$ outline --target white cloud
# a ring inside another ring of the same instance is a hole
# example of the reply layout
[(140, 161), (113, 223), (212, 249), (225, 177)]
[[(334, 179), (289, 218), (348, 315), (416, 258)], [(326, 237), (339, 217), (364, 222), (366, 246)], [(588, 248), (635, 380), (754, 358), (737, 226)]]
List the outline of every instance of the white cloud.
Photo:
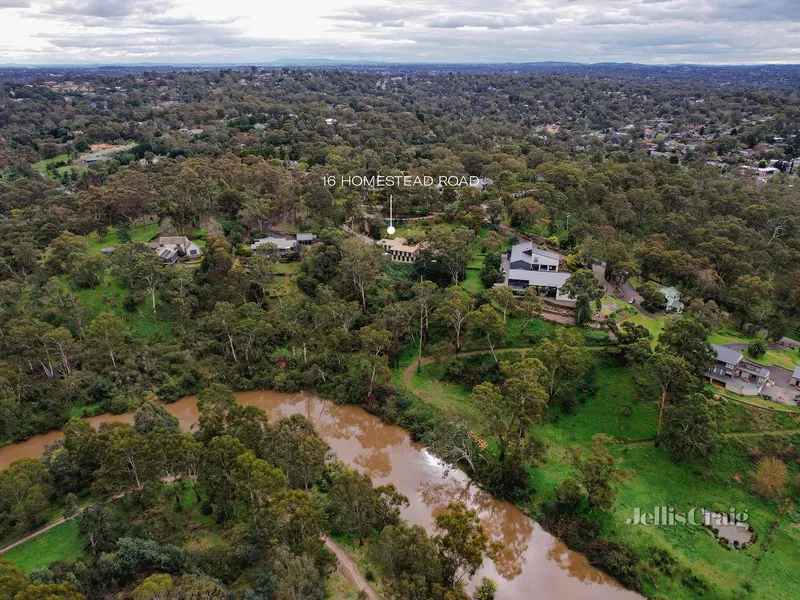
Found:
[(800, 62), (800, 0), (601, 0), (411, 0), (402, 4), (387, 0), (304, 0), (281, 4), (245, 0), (1, 0), (4, 36), (0, 42), (0, 63), (119, 63), (147, 61), (257, 63), (286, 57), (451, 62), (518, 62), (556, 60), (593, 62), (606, 61), (726, 63)]

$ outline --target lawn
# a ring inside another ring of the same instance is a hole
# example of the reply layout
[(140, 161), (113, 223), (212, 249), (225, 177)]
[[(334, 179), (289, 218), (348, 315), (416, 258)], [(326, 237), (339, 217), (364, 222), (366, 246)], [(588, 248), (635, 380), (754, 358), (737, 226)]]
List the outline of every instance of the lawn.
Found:
[(664, 314), (657, 317), (649, 317), (638, 313), (625, 320), (645, 327), (649, 331), (652, 338), (651, 344), (655, 346), (657, 339), (663, 331), (665, 325), (670, 319), (675, 318), (671, 315)]
[[(64, 153), (49, 159), (45, 159), (34, 163), (32, 165), (33, 168), (43, 175), (48, 175), (49, 173), (46, 167), (50, 164), (61, 161), (65, 162), (69, 160), (69, 154)], [(59, 175), (63, 170), (71, 168), (68, 166), (58, 168)]]
[(19, 568), (27, 573), (34, 569), (46, 567), (56, 561), (71, 562), (84, 555), (82, 535), (77, 531), (77, 523), (73, 520), (69, 520), (22, 544), (6, 552), (4, 556)]
[[(91, 233), (87, 238), (90, 251), (94, 253), (99, 253), (103, 247), (118, 247), (121, 243), (119, 239), (119, 235), (116, 227), (109, 227), (108, 232), (101, 240), (96, 231)], [(134, 241), (140, 241), (144, 242), (148, 241), (158, 234), (160, 225), (157, 223), (151, 223), (146, 225), (138, 226), (135, 232), (132, 232), (132, 237)]]
[[(114, 277), (107, 275), (105, 281), (95, 288), (74, 290), (72, 291), (87, 311), (89, 320), (93, 319), (100, 312), (111, 312), (122, 318), (137, 337), (146, 338), (159, 334), (169, 337), (173, 337), (173, 331), (168, 321), (161, 320), (157, 323), (153, 323), (151, 304), (149, 297), (142, 300), (135, 312), (126, 312), (122, 307), (127, 291), (121, 287)], [(163, 309), (163, 301), (160, 307), (157, 303), (157, 309)]]
[(480, 268), (471, 268), (467, 267), (466, 276), (464, 280), (459, 283), (464, 289), (473, 294), (477, 294), (483, 292), (485, 288), (480, 278)]
[[(746, 358), (758, 364), (766, 366), (778, 366), (792, 371), (796, 366), (800, 365), (800, 352), (791, 349), (779, 350), (768, 350), (764, 356), (758, 358), (754, 357), (745, 349), (741, 352)], [(723, 327), (713, 332), (708, 339), (711, 344), (722, 345), (733, 343), (748, 343), (756, 339), (756, 336), (737, 331), (729, 327)]]

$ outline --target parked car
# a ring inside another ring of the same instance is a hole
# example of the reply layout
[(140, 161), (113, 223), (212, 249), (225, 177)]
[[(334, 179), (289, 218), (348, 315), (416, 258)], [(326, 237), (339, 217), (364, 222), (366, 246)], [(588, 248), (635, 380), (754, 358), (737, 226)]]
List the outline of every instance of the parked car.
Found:
[(765, 400), (773, 401), (773, 397), (771, 395), (763, 394), (762, 397)]
[(628, 303), (633, 305), (634, 303), (635, 305), (635, 298), (630, 298), (628, 302)]

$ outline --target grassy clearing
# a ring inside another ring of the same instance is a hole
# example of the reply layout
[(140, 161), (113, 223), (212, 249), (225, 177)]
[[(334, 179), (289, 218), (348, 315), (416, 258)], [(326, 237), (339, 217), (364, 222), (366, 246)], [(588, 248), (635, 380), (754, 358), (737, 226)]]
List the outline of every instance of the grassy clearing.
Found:
[[(89, 246), (90, 252), (95, 253), (99, 253), (103, 247), (117, 247), (121, 244), (118, 231), (116, 227), (109, 227), (108, 232), (101, 240), (96, 231), (91, 233), (87, 238)], [(135, 232), (132, 232), (132, 237), (134, 241), (140, 241), (144, 242), (148, 241), (158, 234), (160, 225), (157, 223), (151, 223), (146, 225), (137, 227)]]
[[(64, 153), (49, 159), (45, 159), (36, 162), (32, 164), (33, 168), (43, 175), (49, 175), (49, 171), (47, 169), (47, 165), (58, 162), (63, 161), (65, 162), (69, 160), (69, 154)], [(65, 169), (70, 169), (69, 165), (58, 169), (59, 174)]]
[(655, 317), (648, 317), (639, 313), (637, 313), (626, 320), (645, 327), (650, 333), (652, 339), (651, 344), (655, 346), (657, 339), (663, 331), (666, 323), (675, 317), (665, 314)]
[(122, 307), (127, 291), (120, 286), (116, 279), (108, 275), (103, 284), (91, 289), (73, 290), (73, 292), (87, 311), (90, 320), (101, 312), (113, 312), (123, 319), (134, 334), (141, 338), (148, 338), (159, 334), (169, 337), (173, 337), (173, 332), (169, 322), (161, 320), (157, 323), (153, 323), (150, 299), (146, 298), (139, 304), (135, 312), (126, 312)]
[[(742, 354), (749, 360), (765, 366), (778, 366), (792, 371), (796, 366), (800, 365), (800, 351), (786, 348), (785, 350), (768, 350), (764, 356), (760, 357), (753, 357), (746, 349), (742, 350)], [(724, 345), (734, 343), (742, 343), (747, 344), (756, 339), (756, 336), (738, 331), (728, 327), (724, 327), (712, 332), (708, 338), (710, 343), (718, 345)]]
[(348, 581), (341, 576), (338, 572), (333, 572), (328, 581), (326, 597), (327, 599), (336, 600), (358, 600), (358, 590)]
[(2, 555), (26, 573), (34, 569), (46, 567), (57, 561), (71, 562), (84, 555), (83, 542), (83, 536), (77, 531), (77, 524), (73, 519), (63, 523), (28, 541), (6, 552)]
[[(772, 407), (761, 407), (757, 404), (744, 402), (725, 396), (718, 395), (723, 411), (723, 418), (721, 424), (722, 430), (727, 433), (770, 431), (785, 429), (800, 429), (800, 411), (794, 406), (785, 406), (786, 410), (777, 410)], [(763, 403), (769, 402), (758, 398)]]
[(480, 270), (477, 268), (468, 268), (466, 272), (466, 276), (464, 280), (460, 282), (461, 287), (473, 294), (477, 294), (482, 292), (486, 289), (480, 279)]

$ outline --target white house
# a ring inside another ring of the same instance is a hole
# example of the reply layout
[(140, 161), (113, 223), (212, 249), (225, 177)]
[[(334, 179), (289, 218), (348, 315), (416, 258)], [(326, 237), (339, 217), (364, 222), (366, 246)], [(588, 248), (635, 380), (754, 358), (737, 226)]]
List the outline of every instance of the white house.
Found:
[(666, 303), (665, 308), (665, 312), (672, 312), (678, 314), (682, 312), (684, 308), (684, 303), (680, 300), (681, 294), (675, 287), (669, 286), (671, 287), (662, 287), (660, 291), (664, 295)]

